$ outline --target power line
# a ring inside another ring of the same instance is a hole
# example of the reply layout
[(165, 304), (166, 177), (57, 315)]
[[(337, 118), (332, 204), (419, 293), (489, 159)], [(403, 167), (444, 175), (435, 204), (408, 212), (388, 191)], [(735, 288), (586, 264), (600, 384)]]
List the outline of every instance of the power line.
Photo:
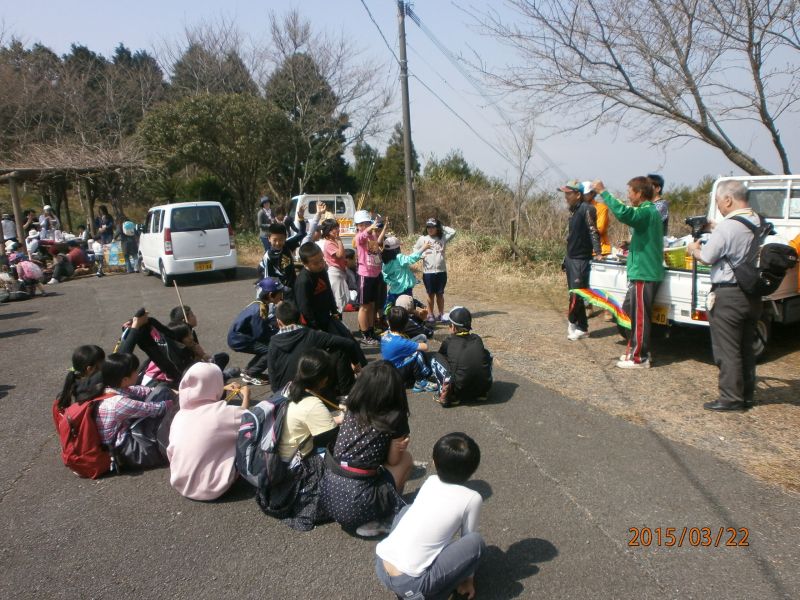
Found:
[(364, 0), (360, 0), (362, 5), (366, 11), (370, 19), (377, 29), (387, 48), (392, 55), (396, 63), (399, 65), (400, 61), (393, 48), (389, 43), (381, 28), (373, 16), (370, 10)]

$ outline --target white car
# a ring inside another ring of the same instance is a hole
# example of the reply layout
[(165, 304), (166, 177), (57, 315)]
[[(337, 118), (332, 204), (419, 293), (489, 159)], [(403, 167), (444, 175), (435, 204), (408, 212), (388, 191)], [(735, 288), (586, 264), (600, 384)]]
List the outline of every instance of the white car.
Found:
[(145, 224), (139, 242), (140, 269), (146, 275), (158, 273), (166, 286), (172, 285), (173, 276), (200, 272), (221, 271), (229, 279), (235, 278), (237, 262), (234, 232), (224, 208), (219, 202), (207, 201), (203, 202), (185, 202), (152, 207), (148, 212)]

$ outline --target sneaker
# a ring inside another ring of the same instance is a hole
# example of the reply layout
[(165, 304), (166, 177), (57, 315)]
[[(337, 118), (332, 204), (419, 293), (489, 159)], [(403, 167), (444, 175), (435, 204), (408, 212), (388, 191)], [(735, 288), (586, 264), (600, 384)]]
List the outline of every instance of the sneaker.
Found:
[(425, 380), (419, 380), (413, 385), (412, 392), (416, 393), (429, 392), (433, 393), (439, 391), (439, 387), (437, 383)]
[[(632, 360), (629, 354), (624, 354), (619, 356), (619, 361), (625, 361)], [(652, 354), (648, 352), (647, 359), (648, 362), (652, 362)]]
[(585, 331), (575, 328), (572, 333), (568, 334), (567, 339), (571, 341), (575, 341), (587, 338), (589, 337), (589, 333)]
[(370, 347), (374, 347), (380, 345), (380, 341), (368, 333), (366, 334), (363, 333), (357, 337), (358, 341), (364, 346)]
[(432, 324), (436, 322), (436, 318), (431, 314), (425, 319), (426, 323)]
[(53, 278), (47, 282), (47, 285), (51, 285), (58, 284), (59, 282), (57, 279)]
[(250, 385), (259, 386), (263, 386), (268, 384), (268, 380), (266, 378), (262, 379), (244, 373), (241, 376), (241, 380), (245, 383)]
[(447, 315), (446, 314), (442, 314), (436, 319), (440, 322), (443, 323), (449, 323), (449, 319)]
[(650, 361), (646, 359), (639, 363), (637, 363), (630, 359), (625, 360), (621, 360), (616, 363), (617, 367), (625, 369), (647, 369), (651, 367)]
[(571, 322), (568, 322), (567, 336), (568, 338), (577, 330), (577, 326)]
[(375, 537), (389, 533), (391, 530), (391, 523), (388, 521), (370, 521), (357, 528), (355, 534), (361, 537)]

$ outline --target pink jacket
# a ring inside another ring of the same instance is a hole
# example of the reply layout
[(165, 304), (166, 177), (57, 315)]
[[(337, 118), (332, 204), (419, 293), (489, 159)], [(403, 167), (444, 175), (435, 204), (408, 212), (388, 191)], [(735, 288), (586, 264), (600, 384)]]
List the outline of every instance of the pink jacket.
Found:
[(221, 398), (223, 391), (223, 374), (215, 364), (199, 362), (188, 369), (180, 383), (179, 390), (180, 409), (175, 416), (171, 426), (167, 452), (170, 463), (170, 483), (181, 495), (196, 500), (212, 500), (221, 496), (232, 484), (237, 476), (234, 465), (236, 439), (243, 409), (239, 407), (229, 405)]

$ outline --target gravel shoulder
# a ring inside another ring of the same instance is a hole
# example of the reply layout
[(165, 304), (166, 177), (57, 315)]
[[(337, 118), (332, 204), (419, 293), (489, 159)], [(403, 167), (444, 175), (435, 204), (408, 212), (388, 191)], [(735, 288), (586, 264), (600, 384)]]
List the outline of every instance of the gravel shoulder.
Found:
[[(499, 366), (567, 396), (657, 432), (667, 438), (700, 448), (763, 480), (796, 491), (800, 490), (800, 441), (796, 432), (800, 431), (800, 326), (776, 327), (766, 356), (757, 369), (757, 407), (743, 414), (711, 413), (702, 409), (702, 403), (716, 397), (718, 371), (712, 359), (708, 329), (673, 328), (667, 337), (661, 336), (653, 342), (653, 368), (646, 371), (623, 371), (614, 364), (626, 348), (613, 323), (605, 321), (602, 313), (590, 319), (590, 338), (575, 342), (566, 340), (566, 288), (558, 280), (530, 282), (501, 275), (500, 280), (477, 291), (466, 283), (473, 278), (451, 277), (446, 299), (447, 307), (461, 303), (473, 311), (475, 331), (484, 337)], [(464, 265), (455, 265), (459, 275), (466, 270)]]

